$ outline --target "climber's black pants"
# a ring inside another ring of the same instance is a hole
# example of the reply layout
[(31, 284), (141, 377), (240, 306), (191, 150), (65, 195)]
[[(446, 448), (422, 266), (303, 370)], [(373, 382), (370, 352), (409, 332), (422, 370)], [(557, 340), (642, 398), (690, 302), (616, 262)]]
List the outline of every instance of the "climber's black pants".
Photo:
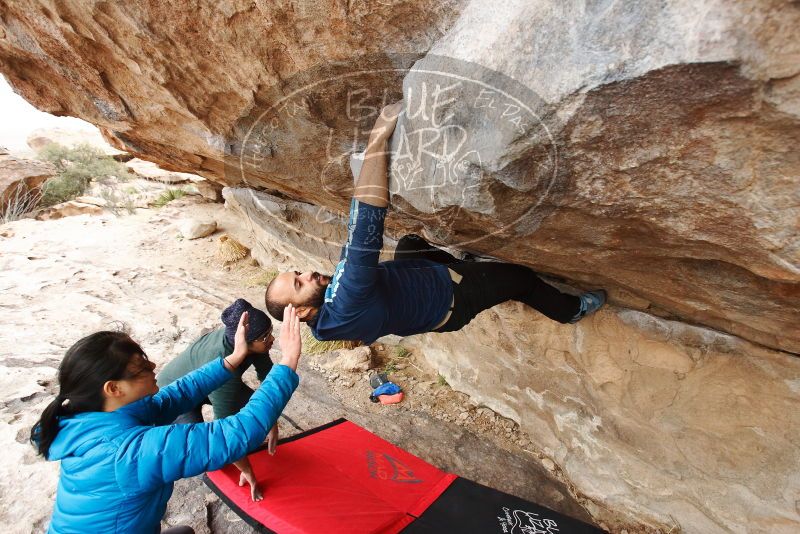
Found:
[(459, 284), (453, 283), (454, 303), (452, 314), (446, 323), (435, 331), (440, 332), (460, 330), (482, 311), (509, 300), (519, 301), (535, 309), (549, 318), (562, 323), (568, 323), (579, 311), (580, 301), (578, 297), (564, 293), (543, 281), (533, 270), (521, 265), (495, 262), (471, 262), (459, 260), (450, 254), (427, 243), (423, 238), (412, 234), (400, 239), (394, 256), (394, 260), (411, 259), (425, 259), (444, 264), (463, 277)]

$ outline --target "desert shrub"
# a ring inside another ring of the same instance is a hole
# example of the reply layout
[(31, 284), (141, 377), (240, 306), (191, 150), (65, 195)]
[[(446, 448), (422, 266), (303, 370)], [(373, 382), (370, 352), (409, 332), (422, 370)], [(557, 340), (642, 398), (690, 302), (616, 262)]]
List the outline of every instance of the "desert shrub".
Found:
[(56, 176), (51, 178), (43, 185), (42, 190), (43, 191), (41, 205), (45, 207), (50, 206), (73, 199), (83, 194), (88, 186), (88, 183), (76, 178)]
[(124, 181), (129, 175), (126, 167), (98, 149), (88, 144), (80, 144), (73, 147), (68, 147), (55, 143), (49, 143), (38, 154), (39, 159), (49, 162), (55, 166), (58, 174), (46, 181), (42, 188), (42, 198), (41, 205), (49, 206), (72, 199), (84, 193), (91, 181), (105, 182), (112, 176)]
[(104, 186), (99, 190), (99, 196), (106, 202), (105, 208), (115, 215), (118, 216), (122, 215), (124, 211), (130, 214), (135, 213), (135, 199), (126, 191), (120, 191), (112, 187)]

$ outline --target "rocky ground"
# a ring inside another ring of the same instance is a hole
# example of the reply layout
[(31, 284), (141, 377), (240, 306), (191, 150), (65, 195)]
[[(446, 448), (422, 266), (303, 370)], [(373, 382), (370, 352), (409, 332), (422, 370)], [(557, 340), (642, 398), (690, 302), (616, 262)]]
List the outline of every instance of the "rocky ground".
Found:
[[(65, 349), (80, 336), (102, 328), (125, 328), (161, 366), (201, 333), (217, 326), (219, 311), (239, 295), (260, 304), (269, 266), (260, 267), (249, 257), (227, 266), (218, 255), (220, 235), (238, 223), (218, 204), (206, 203), (198, 196), (175, 200), (162, 209), (136, 209), (134, 215), (84, 215), (48, 221), (23, 220), (0, 226), (0, 410), (0, 446), (5, 452), (0, 468), (0, 522), (8, 533), (44, 532), (52, 507), (59, 468), (37, 457), (27, 441), (29, 429), (56, 390), (56, 370)], [(577, 518), (590, 520), (583, 505), (559, 479), (556, 465), (527, 448), (530, 440), (515, 423), (471, 402), (466, 395), (453, 391), (419, 353), (420, 349), (379, 342), (374, 348), (372, 367), (389, 371), (392, 379), (405, 388), (407, 398), (400, 405), (388, 406), (370, 403), (366, 370), (348, 370), (345, 354), (307, 355), (300, 364), (301, 386), (285, 412), (292, 422), (280, 420), (283, 437), (343, 416), (444, 469), (540, 503)], [(165, 519), (166, 525), (192, 524), (198, 532), (250, 532), (249, 528), (195, 478), (178, 482)], [(183, 239), (177, 227), (184, 218), (215, 219), (220, 227), (216, 234), (196, 240)]]

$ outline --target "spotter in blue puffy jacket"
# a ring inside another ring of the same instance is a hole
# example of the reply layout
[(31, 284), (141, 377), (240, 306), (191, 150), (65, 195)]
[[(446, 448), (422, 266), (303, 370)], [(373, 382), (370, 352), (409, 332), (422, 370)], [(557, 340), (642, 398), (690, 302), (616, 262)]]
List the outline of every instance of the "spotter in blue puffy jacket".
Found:
[(267, 432), (277, 420), (299, 382), (298, 376), (290, 367), (275, 364), (266, 379), (239, 414), (208, 423), (181, 425), (169, 425), (177, 416), (193, 408), (233, 375), (223, 366), (222, 359), (217, 359), (165, 387), (158, 392), (111, 412), (87, 412), (59, 419), (60, 429), (50, 448), (48, 459), (61, 461), (61, 473), (49, 532), (57, 534), (76, 533), (157, 533), (176, 480), (218, 469), (240, 458), (263, 442)]

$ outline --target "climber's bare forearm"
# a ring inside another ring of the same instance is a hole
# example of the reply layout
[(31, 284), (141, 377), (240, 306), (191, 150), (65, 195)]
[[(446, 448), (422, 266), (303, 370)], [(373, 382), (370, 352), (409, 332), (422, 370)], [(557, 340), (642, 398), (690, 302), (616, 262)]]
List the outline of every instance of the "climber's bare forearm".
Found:
[(389, 202), (388, 185), (388, 155), (387, 151), (388, 137), (385, 132), (374, 132), (370, 137), (364, 156), (364, 161), (355, 188), (354, 196), (358, 201), (378, 207), (387, 207)]
[(364, 162), (356, 182), (354, 196), (358, 201), (378, 207), (388, 207), (389, 202), (388, 175), (388, 142), (395, 128), (398, 117), (402, 109), (402, 101), (384, 107), (376, 121), (370, 136), (364, 156)]

